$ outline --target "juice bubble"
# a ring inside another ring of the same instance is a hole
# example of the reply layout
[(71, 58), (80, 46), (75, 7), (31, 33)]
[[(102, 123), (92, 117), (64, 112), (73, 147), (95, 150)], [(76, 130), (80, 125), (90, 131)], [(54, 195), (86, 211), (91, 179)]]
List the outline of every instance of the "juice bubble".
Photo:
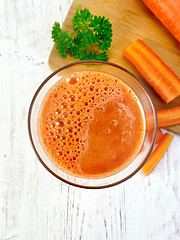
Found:
[(64, 118), (67, 118), (68, 117), (68, 113), (66, 112), (64, 112), (63, 115)]
[(79, 79), (77, 76), (73, 76), (69, 79), (68, 83), (71, 85), (75, 85), (74, 84), (78, 83)]
[(65, 121), (63, 119), (59, 118), (58, 118), (56, 122), (56, 125), (62, 127), (65, 125)]
[(70, 127), (66, 130), (71, 133), (75, 130), (71, 127)]
[(68, 106), (69, 105), (65, 102), (63, 102), (61, 106), (63, 108), (67, 108)]
[(66, 99), (67, 99), (67, 95), (63, 95), (63, 98)]
[(118, 125), (118, 121), (117, 120), (113, 120), (112, 123), (115, 127)]
[(70, 95), (69, 100), (71, 101), (75, 101), (76, 99), (77, 98), (73, 95)]
[(61, 112), (60, 108), (59, 110), (58, 108), (56, 111), (56, 114), (60, 114)]
[(66, 139), (66, 136), (62, 135), (64, 136), (61, 136), (61, 139), (64, 140)]

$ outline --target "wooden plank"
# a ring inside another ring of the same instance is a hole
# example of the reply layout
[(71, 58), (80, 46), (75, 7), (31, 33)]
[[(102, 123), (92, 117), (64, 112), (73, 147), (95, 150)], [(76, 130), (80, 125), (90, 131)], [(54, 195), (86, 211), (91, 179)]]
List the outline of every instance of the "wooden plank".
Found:
[[(179, 66), (180, 62), (180, 46), (178, 42), (156, 17), (150, 11), (141, 0), (114, 0), (113, 2), (109, 0), (86, 0), (82, 1), (78, 0), (74, 0), (68, 14), (62, 27), (65, 30), (72, 32), (72, 27), (71, 20), (75, 13), (79, 3), (82, 9), (85, 7), (89, 9), (92, 14), (104, 16), (110, 19), (113, 27), (113, 38), (112, 45), (108, 53), (109, 57), (109, 61), (122, 66), (133, 73), (144, 83), (153, 99), (156, 107), (156, 109), (161, 109), (173, 107), (180, 105), (180, 97), (177, 98), (172, 102), (168, 104), (164, 103), (161, 99), (147, 83), (135, 68), (123, 55), (122, 51), (138, 38), (142, 39), (153, 51), (157, 53), (166, 64), (180, 77), (180, 70)], [(52, 70), (53, 71), (66, 64), (77, 61), (78, 60), (68, 56), (66, 60), (60, 57), (55, 45), (54, 45), (49, 57), (49, 65)], [(169, 128), (169, 130), (180, 134), (180, 125)]]

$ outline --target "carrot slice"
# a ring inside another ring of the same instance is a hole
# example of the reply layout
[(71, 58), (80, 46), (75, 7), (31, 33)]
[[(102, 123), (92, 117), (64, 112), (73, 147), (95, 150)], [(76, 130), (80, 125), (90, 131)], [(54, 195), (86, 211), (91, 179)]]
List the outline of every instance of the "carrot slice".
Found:
[(154, 14), (168, 29), (180, 43), (180, 1), (178, 0), (143, 0), (143, 1), (147, 6)]
[(126, 58), (134, 64), (135, 66), (146, 80), (154, 89), (165, 102), (168, 103), (175, 99), (179, 94), (180, 96), (180, 80), (175, 74), (150, 48), (144, 43), (139, 39), (138, 39), (133, 43), (123, 52)]
[(169, 109), (157, 110), (158, 126), (159, 128), (163, 128), (172, 126), (180, 124), (180, 106), (172, 108)]
[(160, 161), (166, 152), (172, 141), (174, 137), (174, 136), (168, 133), (165, 133), (161, 138), (158, 144), (143, 167), (142, 168), (143, 173), (147, 176), (150, 174)]
[(155, 144), (159, 143), (160, 139), (162, 138), (163, 134), (162, 130), (159, 128), (157, 131), (157, 135)]
[[(155, 143), (156, 145), (158, 143), (163, 135), (163, 133), (161, 129), (159, 128), (158, 127), (157, 134), (157, 135)], [(150, 134), (150, 138), (151, 142), (153, 138), (153, 133), (155, 132), (151, 131)]]
[(162, 138), (163, 134), (162, 130), (159, 128), (157, 131), (157, 135), (155, 144), (159, 143), (160, 139)]

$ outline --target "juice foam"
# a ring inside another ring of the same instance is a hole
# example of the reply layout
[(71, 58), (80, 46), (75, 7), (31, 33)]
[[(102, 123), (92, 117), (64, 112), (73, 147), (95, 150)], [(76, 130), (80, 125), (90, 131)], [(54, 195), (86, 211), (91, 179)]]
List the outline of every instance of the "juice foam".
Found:
[(60, 80), (50, 89), (43, 100), (39, 114), (38, 126), (40, 142), (47, 155), (54, 164), (64, 172), (82, 177), (100, 177), (113, 174), (128, 165), (136, 156), (142, 145), (145, 132), (145, 125), (144, 116), (141, 105), (137, 97), (130, 87), (129, 87), (119, 79), (111, 75), (99, 72), (84, 72), (75, 73)]

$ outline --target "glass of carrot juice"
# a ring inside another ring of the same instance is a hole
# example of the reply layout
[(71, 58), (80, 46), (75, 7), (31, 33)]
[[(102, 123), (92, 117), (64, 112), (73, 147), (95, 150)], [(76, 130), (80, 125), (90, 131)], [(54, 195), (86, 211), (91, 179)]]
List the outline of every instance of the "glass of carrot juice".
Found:
[(72, 63), (62, 67), (57, 70), (44, 80), (36, 92), (31, 102), (28, 119), (28, 125), (30, 138), (34, 149), (40, 161), (50, 173), (59, 179), (65, 182), (75, 186), (87, 188), (103, 188), (113, 186), (122, 182), (128, 179), (141, 169), (151, 153), (155, 142), (157, 129), (157, 120), (155, 108), (151, 98), (143, 85), (134, 75), (124, 68), (113, 63), (89, 60)]

